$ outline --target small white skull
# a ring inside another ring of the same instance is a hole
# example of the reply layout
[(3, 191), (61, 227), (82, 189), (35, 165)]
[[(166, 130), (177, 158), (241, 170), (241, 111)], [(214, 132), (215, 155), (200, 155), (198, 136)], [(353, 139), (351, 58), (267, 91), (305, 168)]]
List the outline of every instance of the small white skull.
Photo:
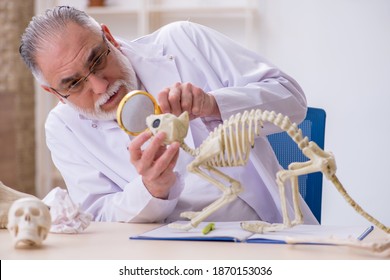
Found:
[(33, 197), (35, 196), (15, 190), (5, 185), (0, 181), (0, 229), (5, 228), (7, 227), (8, 221), (8, 215), (9, 209), (13, 202), (18, 199), (25, 197)]
[(31, 246), (38, 246), (42, 244), (43, 240), (45, 240), (50, 230), (51, 224), (51, 217), (49, 209), (41, 200), (33, 197), (17, 199), (11, 206), (8, 213), (8, 223), (7, 228), (13, 238), (15, 248), (26, 245)]
[(154, 136), (161, 131), (166, 133), (166, 137), (164, 141), (164, 144), (168, 145), (175, 141), (180, 142), (178, 143), (183, 143), (188, 131), (189, 125), (189, 115), (187, 111), (185, 111), (178, 117), (170, 113), (155, 115), (151, 115), (146, 118), (146, 122), (147, 126)]

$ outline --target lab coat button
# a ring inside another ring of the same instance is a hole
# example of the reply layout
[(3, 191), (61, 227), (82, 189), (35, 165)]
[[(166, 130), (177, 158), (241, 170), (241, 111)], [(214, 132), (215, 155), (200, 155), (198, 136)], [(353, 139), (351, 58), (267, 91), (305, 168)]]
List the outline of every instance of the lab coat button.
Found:
[(92, 126), (93, 128), (97, 128), (99, 126), (95, 123), (93, 123)]
[(174, 58), (174, 56), (173, 55), (169, 55), (168, 58), (169, 60), (173, 60)]

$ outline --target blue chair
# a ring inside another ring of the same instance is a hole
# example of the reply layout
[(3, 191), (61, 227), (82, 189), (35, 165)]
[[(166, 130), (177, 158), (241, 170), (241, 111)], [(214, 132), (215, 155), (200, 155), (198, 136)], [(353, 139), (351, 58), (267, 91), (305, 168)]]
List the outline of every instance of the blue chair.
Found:
[[(317, 172), (306, 175), (299, 176), (299, 191), (320, 224), (321, 221), (322, 188), (323, 176), (321, 172)], [(282, 132), (267, 136), (282, 167), (286, 170), (291, 162), (303, 162), (309, 160), (307, 158), (288, 135), (286, 132)], [(307, 113), (305, 120), (298, 126), (302, 131), (303, 136), (307, 136), (310, 140), (315, 142), (320, 147), (324, 149), (325, 126), (326, 112), (322, 109), (309, 107)]]

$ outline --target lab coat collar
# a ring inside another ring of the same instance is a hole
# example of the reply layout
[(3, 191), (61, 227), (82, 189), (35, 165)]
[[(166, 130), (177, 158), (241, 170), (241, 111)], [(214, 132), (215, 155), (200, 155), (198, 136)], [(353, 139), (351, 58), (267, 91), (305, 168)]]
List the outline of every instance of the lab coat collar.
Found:
[(148, 92), (155, 96), (161, 91), (177, 82), (182, 82), (176, 64), (174, 54), (170, 54), (164, 53), (164, 47), (162, 44), (148, 43), (139, 43), (134, 41), (129, 43), (121, 42), (121, 51), (130, 61), (142, 84)]
[(81, 114), (79, 114), (79, 116), (80, 120), (84, 120), (85, 121), (90, 122), (92, 128), (98, 129), (109, 130), (107, 129), (119, 128), (119, 127), (118, 123), (114, 120), (104, 120), (106, 121), (100, 120), (96, 120), (90, 119)]

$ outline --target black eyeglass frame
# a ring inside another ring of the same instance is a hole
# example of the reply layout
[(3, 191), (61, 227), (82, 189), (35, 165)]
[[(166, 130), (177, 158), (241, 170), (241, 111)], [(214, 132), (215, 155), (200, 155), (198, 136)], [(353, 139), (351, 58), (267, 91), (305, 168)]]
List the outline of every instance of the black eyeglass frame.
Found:
[(110, 47), (103, 33), (102, 36), (103, 40), (105, 43), (107, 47), (107, 50), (100, 54), (93, 64), (91, 66), (88, 74), (85, 76), (81, 78), (74, 84), (70, 87), (66, 93), (67, 94), (62, 94), (57, 90), (55, 88), (51, 87), (50, 88), (63, 98), (66, 99), (74, 93), (70, 93), (72, 90), (74, 88), (81, 83), (86, 82), (88, 78), (95, 70), (95, 68), (103, 57), (109, 55), (111, 51)]

